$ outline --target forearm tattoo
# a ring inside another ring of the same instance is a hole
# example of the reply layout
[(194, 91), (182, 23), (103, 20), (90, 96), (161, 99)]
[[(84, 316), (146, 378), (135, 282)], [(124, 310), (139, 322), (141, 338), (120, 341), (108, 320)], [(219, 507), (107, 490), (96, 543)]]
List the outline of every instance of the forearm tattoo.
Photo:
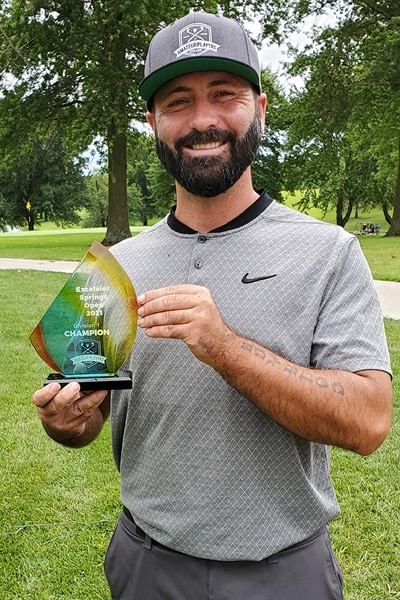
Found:
[(294, 365), (287, 362), (284, 359), (270, 353), (259, 346), (247, 341), (242, 341), (242, 349), (250, 354), (252, 354), (261, 360), (266, 361), (266, 364), (270, 365), (279, 369), (284, 373), (285, 373), (311, 385), (315, 385), (322, 389), (332, 388), (334, 393), (344, 396), (345, 394), (344, 388), (340, 381), (329, 382), (326, 378), (319, 375), (317, 370), (315, 375), (299, 366)]

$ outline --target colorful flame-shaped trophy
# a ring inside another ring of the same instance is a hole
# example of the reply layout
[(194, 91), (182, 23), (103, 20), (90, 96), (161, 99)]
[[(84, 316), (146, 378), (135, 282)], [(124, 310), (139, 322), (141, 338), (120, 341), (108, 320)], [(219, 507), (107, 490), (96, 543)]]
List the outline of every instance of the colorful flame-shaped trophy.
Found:
[(131, 373), (118, 373), (132, 349), (137, 332), (137, 304), (135, 291), (131, 282), (123, 268), (108, 250), (98, 242), (94, 242), (30, 336), (30, 340), (38, 354), (55, 373), (50, 374), (44, 385), (56, 381), (63, 386), (73, 380), (78, 381), (82, 389), (88, 390), (101, 389), (120, 389), (133, 387)]

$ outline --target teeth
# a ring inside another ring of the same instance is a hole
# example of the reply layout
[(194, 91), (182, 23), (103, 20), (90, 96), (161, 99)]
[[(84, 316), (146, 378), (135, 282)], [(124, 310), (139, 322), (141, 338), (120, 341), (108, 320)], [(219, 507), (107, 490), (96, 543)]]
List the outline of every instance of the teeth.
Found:
[(209, 142), (211, 143), (199, 144), (194, 145), (191, 147), (195, 150), (200, 150), (211, 149), (219, 147), (221, 145), (220, 142)]

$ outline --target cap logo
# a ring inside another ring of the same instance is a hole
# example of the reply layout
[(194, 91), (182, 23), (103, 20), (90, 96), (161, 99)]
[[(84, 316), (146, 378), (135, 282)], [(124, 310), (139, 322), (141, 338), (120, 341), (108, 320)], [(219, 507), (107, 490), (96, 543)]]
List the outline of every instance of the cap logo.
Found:
[(209, 51), (217, 52), (219, 45), (212, 42), (212, 31), (210, 26), (202, 23), (196, 23), (189, 25), (179, 31), (179, 47), (174, 52), (177, 58), (187, 55), (190, 56), (198, 56)]

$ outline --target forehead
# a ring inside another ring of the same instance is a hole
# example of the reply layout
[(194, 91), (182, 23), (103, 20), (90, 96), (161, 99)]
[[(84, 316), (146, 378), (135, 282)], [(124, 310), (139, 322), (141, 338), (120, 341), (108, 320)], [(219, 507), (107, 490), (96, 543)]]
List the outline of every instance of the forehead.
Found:
[(250, 82), (239, 76), (225, 71), (204, 71), (202, 72), (195, 72), (182, 75), (171, 80), (164, 84), (155, 94), (155, 99), (161, 100), (173, 93), (184, 91), (194, 91), (198, 89), (212, 88), (225, 85), (234, 87), (238, 89), (251, 90), (252, 86)]

